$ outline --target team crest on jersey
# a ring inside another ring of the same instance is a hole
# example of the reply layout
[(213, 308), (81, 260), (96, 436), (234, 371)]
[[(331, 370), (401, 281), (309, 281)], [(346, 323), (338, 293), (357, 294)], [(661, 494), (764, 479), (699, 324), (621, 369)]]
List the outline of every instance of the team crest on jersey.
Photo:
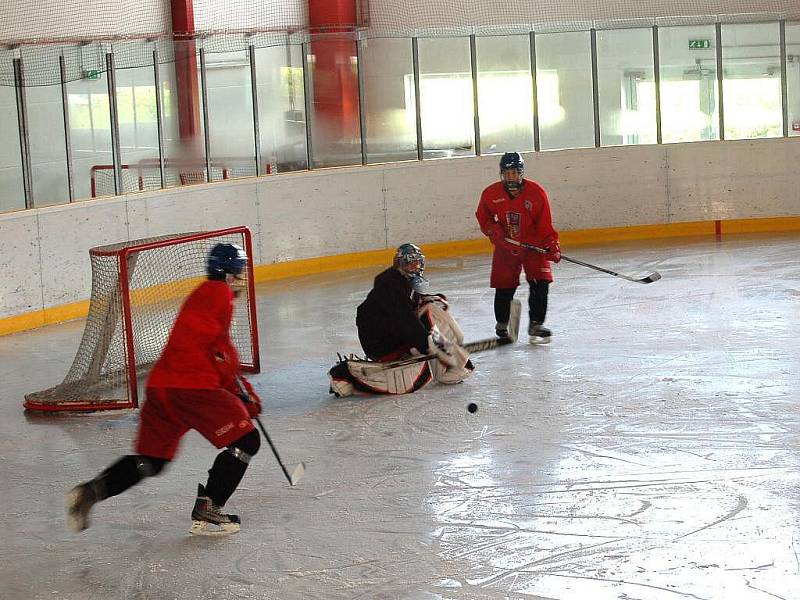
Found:
[(532, 209), (532, 203), (530, 200), (526, 199), (524, 202), (524, 206), (527, 211), (530, 212)]
[(508, 226), (508, 230), (510, 237), (517, 238), (519, 237), (520, 230), (521, 214), (513, 212), (507, 212), (506, 215)]

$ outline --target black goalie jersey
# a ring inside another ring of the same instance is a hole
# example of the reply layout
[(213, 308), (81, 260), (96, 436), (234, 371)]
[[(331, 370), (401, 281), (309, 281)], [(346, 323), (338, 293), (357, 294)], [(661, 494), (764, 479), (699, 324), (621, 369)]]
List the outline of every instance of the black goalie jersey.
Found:
[(391, 360), (407, 353), (413, 347), (423, 354), (427, 351), (429, 331), (417, 315), (418, 300), (410, 282), (398, 269), (391, 267), (377, 275), (374, 281), (374, 286), (362, 304), (358, 306), (356, 321), (360, 343), (367, 357), (373, 360)]

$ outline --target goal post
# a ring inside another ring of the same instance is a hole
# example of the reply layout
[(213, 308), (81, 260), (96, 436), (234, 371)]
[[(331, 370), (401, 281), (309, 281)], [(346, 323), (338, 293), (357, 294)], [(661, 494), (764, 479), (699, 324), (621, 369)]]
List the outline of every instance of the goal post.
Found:
[(246, 289), (236, 300), (230, 331), (231, 338), (239, 353), (243, 371), (259, 372), (260, 365), (253, 271), (251, 233), (245, 226), (212, 231), (167, 235), (92, 248), (89, 252), (92, 266), (92, 289), (89, 310), (82, 338), (71, 367), (62, 383), (51, 388), (26, 395), (23, 405), (28, 410), (51, 411), (91, 411), (136, 408), (139, 404), (139, 385), (163, 350), (178, 312), (187, 296), (205, 279), (208, 253), (216, 243), (236, 243), (244, 248), (248, 256)]

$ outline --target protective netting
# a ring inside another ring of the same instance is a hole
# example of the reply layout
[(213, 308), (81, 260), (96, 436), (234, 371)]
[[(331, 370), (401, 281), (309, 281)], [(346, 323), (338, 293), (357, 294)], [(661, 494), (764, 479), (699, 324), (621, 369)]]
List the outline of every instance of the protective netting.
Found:
[(472, 34), (509, 34), (532, 30), (542, 32), (662, 25), (711, 22), (736, 22), (800, 18), (800, 3), (794, 0), (652, 0), (645, 2), (638, 0), (547, 0), (534, 2), (529, 0), (392, 0), (370, 0), (370, 17), (369, 30), (371, 35), (400, 35), (441, 36)]
[(173, 29), (169, 0), (140, 0), (135, 3), (118, 0), (71, 0), (65, 3), (49, 0), (33, 3), (28, 0), (6, 0), (0, 4), (0, 85), (14, 85), (13, 58), (21, 58), (24, 86), (57, 84), (62, 78), (58, 57), (64, 56), (64, 80), (73, 81), (106, 70), (105, 53), (113, 53), (116, 68), (151, 66), (155, 49), (159, 62), (174, 61), (173, 36), (184, 40), (190, 33), (194, 51), (202, 47), (208, 52), (222, 52), (311, 41), (322, 34), (355, 37), (491, 35), (514, 34), (533, 30), (543, 32), (716, 22), (752, 22), (776, 20), (800, 20), (800, 2), (793, 0), (610, 0), (408, 0), (329, 0), (328, 4), (347, 10), (328, 9), (326, 3), (303, 0), (267, 0), (262, 3), (242, 0), (195, 0), (193, 4), (194, 30), (190, 32)]
[[(72, 365), (62, 383), (52, 388), (26, 395), (24, 407), (35, 410), (98, 410), (135, 407), (138, 403), (138, 385), (162, 352), (177, 314), (184, 300), (204, 278), (209, 251), (217, 242), (235, 243), (247, 248), (245, 237), (250, 234), (243, 228), (213, 232), (164, 236), (93, 248), (90, 252), (92, 268), (92, 291), (89, 311), (82, 339)], [(251, 309), (255, 300), (247, 289), (236, 301), (231, 329), (231, 337), (240, 354), (243, 367), (258, 370), (256, 323), (251, 320)], [(128, 293), (120, 285), (124, 260), (128, 266)], [(252, 282), (252, 260), (248, 265), (248, 276)], [(129, 368), (129, 352), (133, 358), (133, 369)]]

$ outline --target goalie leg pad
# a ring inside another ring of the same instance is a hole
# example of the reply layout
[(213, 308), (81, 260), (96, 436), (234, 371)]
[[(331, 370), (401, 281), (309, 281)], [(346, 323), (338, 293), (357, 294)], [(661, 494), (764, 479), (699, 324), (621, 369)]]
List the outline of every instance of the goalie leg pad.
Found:
[(346, 391), (350, 389), (372, 394), (404, 394), (416, 391), (431, 381), (432, 375), (428, 363), (424, 362), (394, 367), (380, 368), (381, 363), (356, 359), (347, 359), (338, 363), (328, 372), (331, 380), (331, 389), (335, 394), (339, 390)]
[(521, 303), (518, 299), (514, 299), (511, 303), (509, 320), (508, 325), (508, 336), (513, 342), (517, 341), (519, 334), (522, 307)]
[(472, 374), (474, 369), (468, 355), (461, 346), (453, 345), (453, 354), (457, 361), (455, 366), (448, 366), (440, 360), (429, 360), (434, 379), (440, 383), (447, 384), (454, 384), (462, 382), (465, 378)]
[[(461, 328), (450, 314), (434, 303), (429, 303), (420, 308), (418, 314), (423, 321), (428, 324), (431, 329), (436, 328), (447, 339), (454, 342), (448, 349), (449, 355), (446, 360), (429, 360), (434, 379), (440, 383), (449, 384), (459, 383), (471, 374), (474, 369), (469, 361), (469, 356), (462, 347), (464, 338)], [(519, 324), (519, 311), (517, 317), (517, 331)], [(448, 366), (447, 362), (454, 363)]]

